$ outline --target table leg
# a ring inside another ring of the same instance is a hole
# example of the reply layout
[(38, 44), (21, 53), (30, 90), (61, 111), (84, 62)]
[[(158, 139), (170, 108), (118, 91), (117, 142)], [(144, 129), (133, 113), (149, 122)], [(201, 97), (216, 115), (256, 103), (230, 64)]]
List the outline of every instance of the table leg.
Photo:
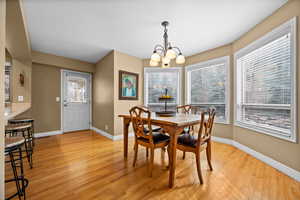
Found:
[(124, 150), (124, 159), (127, 160), (128, 154), (128, 130), (130, 122), (130, 120), (128, 119), (123, 119), (123, 136), (124, 148), (123, 146)]
[(179, 129), (174, 127), (175, 128), (170, 129), (169, 131), (171, 138), (170, 142), (171, 148), (171, 162), (169, 168), (169, 188), (170, 188), (174, 187), (175, 179), (176, 160), (176, 154), (177, 152), (176, 148), (177, 144), (177, 138), (179, 133), (183, 131), (183, 129)]

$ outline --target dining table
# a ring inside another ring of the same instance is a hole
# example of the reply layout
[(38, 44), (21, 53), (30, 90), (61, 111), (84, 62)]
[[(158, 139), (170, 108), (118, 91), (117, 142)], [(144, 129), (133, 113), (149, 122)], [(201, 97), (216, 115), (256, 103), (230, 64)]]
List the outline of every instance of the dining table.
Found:
[[(182, 133), (185, 127), (187, 127), (199, 124), (201, 119), (201, 115), (195, 114), (186, 114), (178, 113), (173, 116), (165, 117), (159, 116), (154, 111), (151, 115), (151, 124), (157, 126), (161, 127), (170, 137), (170, 150), (169, 177), (169, 188), (173, 188), (175, 184), (175, 180), (176, 158), (176, 152), (177, 141), (178, 135)], [(129, 126), (131, 122), (131, 118), (129, 114), (122, 114), (118, 116), (123, 118), (123, 127), (124, 159), (127, 160), (128, 156), (128, 138)], [(145, 122), (148, 119), (144, 118)]]

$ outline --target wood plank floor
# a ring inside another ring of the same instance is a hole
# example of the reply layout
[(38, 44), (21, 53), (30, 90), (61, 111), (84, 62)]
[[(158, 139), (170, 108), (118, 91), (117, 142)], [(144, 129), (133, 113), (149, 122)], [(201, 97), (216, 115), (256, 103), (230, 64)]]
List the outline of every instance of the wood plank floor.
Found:
[[(156, 150), (153, 178), (148, 177), (146, 156), (144, 148), (139, 148), (137, 167), (132, 168), (133, 150), (133, 139), (130, 140), (129, 153), (129, 158), (126, 163), (123, 158), (123, 141), (112, 141), (92, 131), (85, 131), (49, 137), (36, 140), (36, 147), (34, 155), (34, 169), (29, 169), (26, 161), (25, 163), (26, 169), (25, 173), (30, 182), (27, 191), (27, 199), (34, 200), (64, 200), (115, 199), (165, 199), (240, 200), (300, 200), (300, 183), (292, 179), (260, 161), (237, 149), (225, 144), (213, 143), (212, 160), (214, 171), (208, 171), (205, 154), (202, 154), (202, 168), (204, 180), (204, 185), (199, 184), (194, 156), (187, 153), (186, 159), (182, 160), (182, 154), (178, 151), (175, 186), (172, 190), (168, 188), (167, 154), (162, 155), (160, 150)], [(11, 184), (6, 184), (6, 195), (10, 194), (16, 187)], [(6, 164), (6, 176), (11, 176), (10, 166)]]

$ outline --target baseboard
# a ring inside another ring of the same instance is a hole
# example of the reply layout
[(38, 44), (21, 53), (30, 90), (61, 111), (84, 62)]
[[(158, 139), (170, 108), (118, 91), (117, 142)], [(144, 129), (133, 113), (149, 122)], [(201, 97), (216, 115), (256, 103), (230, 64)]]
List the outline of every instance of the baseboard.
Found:
[(224, 143), (225, 144), (233, 145), (233, 140), (225, 138), (220, 137), (212, 136), (212, 140), (216, 142)]
[(113, 140), (113, 136), (110, 134), (102, 130), (95, 127), (91, 127), (91, 130), (95, 131), (96, 133), (101, 134), (101, 135), (106, 137), (112, 140)]
[[(101, 135), (106, 137), (114, 141), (123, 139), (123, 133), (122, 135), (118, 135), (114, 136), (102, 130), (95, 127), (91, 127), (91, 130), (93, 130), (97, 133), (101, 134)], [(129, 137), (132, 137), (133, 135), (133, 133), (129, 133)]]
[(34, 136), (35, 138), (46, 137), (56, 135), (62, 134), (64, 132), (61, 130), (57, 130), (55, 131), (45, 132), (35, 133)]
[(265, 163), (271, 166), (281, 172), (289, 176), (299, 182), (300, 182), (300, 172), (285, 165), (271, 158), (248, 147), (233, 140), (224, 138), (218, 137), (213, 136), (212, 139), (213, 141), (227, 144), (231, 145), (243, 151), (248, 154)]

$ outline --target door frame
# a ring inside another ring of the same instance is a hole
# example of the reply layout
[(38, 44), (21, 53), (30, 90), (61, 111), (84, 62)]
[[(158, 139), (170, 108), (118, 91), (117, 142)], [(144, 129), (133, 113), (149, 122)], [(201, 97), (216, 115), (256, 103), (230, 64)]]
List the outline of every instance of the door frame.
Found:
[(60, 86), (61, 92), (60, 90), (61, 95), (60, 100), (61, 118), (61, 131), (63, 135), (64, 133), (64, 84), (64, 72), (69, 72), (81, 74), (88, 75), (90, 79), (89, 88), (90, 99), (89, 100), (89, 114), (90, 116), (89, 127), (91, 130), (92, 124), (92, 89), (92, 73), (84, 72), (75, 71), (71, 70), (61, 69), (61, 88)]

